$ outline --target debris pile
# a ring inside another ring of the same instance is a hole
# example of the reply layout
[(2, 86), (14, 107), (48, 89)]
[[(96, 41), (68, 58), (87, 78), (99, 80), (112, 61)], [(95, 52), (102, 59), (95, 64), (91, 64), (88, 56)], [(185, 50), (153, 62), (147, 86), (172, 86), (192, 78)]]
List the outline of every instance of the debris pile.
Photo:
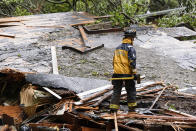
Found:
[[(107, 85), (84, 91), (86, 89), (75, 89), (73, 78), (70, 82), (69, 78), (59, 75), (49, 74), (38, 74), (22, 72), (11, 69), (0, 70), (0, 91), (1, 95), (0, 102), (0, 114), (1, 124), (6, 126), (7, 128), (12, 125), (21, 130), (29, 129), (36, 130), (50, 130), (55, 131), (60, 130), (81, 131), (92, 130), (99, 131), (106, 130), (110, 131), (115, 128), (113, 120), (114, 116), (109, 110), (110, 98), (112, 94), (112, 85)], [(126, 101), (126, 92), (124, 88), (121, 93), (120, 109), (117, 114), (117, 124), (119, 130), (132, 130), (136, 131), (145, 130), (177, 130), (196, 129), (196, 114), (194, 110), (196, 107), (195, 103), (196, 101), (196, 96), (194, 95), (178, 92), (176, 87), (170, 84), (166, 84), (163, 82), (145, 82), (137, 85), (137, 100), (138, 106), (135, 113), (129, 113)], [(51, 75), (55, 79), (49, 79)]]

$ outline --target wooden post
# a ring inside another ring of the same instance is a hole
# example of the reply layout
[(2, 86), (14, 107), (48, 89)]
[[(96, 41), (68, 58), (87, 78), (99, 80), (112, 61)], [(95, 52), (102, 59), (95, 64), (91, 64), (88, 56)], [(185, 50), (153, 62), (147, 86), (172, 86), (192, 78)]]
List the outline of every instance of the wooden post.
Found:
[(53, 74), (59, 74), (58, 71), (57, 57), (56, 54), (56, 47), (55, 46), (51, 46), (52, 62)]
[(118, 131), (118, 127), (117, 118), (117, 112), (114, 112), (114, 121), (115, 127), (115, 131)]

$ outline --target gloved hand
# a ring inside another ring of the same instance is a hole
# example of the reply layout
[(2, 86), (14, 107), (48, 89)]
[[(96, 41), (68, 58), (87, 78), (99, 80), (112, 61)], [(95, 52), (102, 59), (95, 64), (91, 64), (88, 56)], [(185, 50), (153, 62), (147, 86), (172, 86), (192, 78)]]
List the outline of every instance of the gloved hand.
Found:
[(134, 80), (138, 81), (137, 82), (137, 84), (140, 84), (141, 80), (140, 78), (140, 74), (134, 74)]
[(134, 74), (134, 80), (137, 80), (137, 76), (138, 78), (137, 74)]

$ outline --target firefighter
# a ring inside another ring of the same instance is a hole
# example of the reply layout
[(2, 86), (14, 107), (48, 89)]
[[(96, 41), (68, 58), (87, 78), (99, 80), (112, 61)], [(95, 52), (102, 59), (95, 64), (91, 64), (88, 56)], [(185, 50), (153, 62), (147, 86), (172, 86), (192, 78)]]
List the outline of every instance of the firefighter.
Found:
[(113, 68), (114, 72), (112, 78), (113, 92), (110, 105), (111, 112), (117, 111), (119, 108), (119, 104), (122, 87), (125, 86), (125, 87), (127, 94), (127, 101), (129, 109), (129, 112), (135, 112), (135, 107), (137, 106), (136, 99), (136, 90), (134, 78), (136, 81), (136, 52), (133, 46), (133, 42), (135, 37), (136, 37), (136, 31), (134, 30), (129, 29), (124, 32), (124, 37), (121, 44), (117, 47), (114, 53), (113, 60)]

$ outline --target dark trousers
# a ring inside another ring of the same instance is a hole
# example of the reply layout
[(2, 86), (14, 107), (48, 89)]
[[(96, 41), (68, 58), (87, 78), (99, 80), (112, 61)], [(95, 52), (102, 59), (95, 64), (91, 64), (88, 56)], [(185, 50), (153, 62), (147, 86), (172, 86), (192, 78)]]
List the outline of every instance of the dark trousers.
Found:
[(119, 105), (120, 98), (121, 92), (123, 86), (124, 84), (127, 94), (127, 103), (135, 103), (136, 101), (136, 92), (135, 81), (133, 80), (112, 80), (112, 85), (114, 86), (113, 89), (113, 94), (111, 99), (111, 103), (109, 104), (115, 105)]

